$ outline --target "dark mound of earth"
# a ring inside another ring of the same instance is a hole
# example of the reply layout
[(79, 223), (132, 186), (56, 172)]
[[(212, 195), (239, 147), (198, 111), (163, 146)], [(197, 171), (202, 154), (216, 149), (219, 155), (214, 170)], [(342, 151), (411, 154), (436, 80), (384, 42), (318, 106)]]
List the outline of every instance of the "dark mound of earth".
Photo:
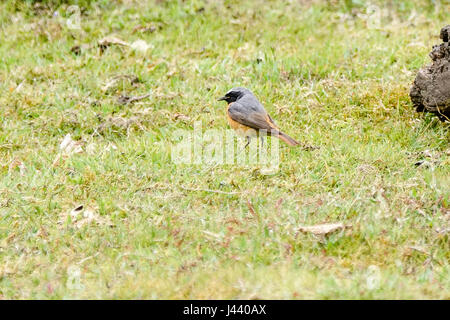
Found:
[(419, 70), (410, 92), (411, 99), (417, 111), (421, 112), (425, 111), (434, 113), (443, 121), (450, 121), (450, 33), (450, 24), (441, 29), (440, 37), (444, 42), (433, 46), (432, 50), (429, 55), (433, 62)]

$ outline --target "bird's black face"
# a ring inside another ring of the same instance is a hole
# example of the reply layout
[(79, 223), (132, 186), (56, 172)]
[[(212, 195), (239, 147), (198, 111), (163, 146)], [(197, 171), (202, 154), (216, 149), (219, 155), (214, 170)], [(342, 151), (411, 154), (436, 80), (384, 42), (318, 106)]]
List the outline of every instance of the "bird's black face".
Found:
[(235, 91), (231, 90), (225, 94), (226, 95), (218, 99), (218, 101), (226, 101), (228, 104), (234, 102), (240, 97), (244, 94), (243, 93), (242, 91)]

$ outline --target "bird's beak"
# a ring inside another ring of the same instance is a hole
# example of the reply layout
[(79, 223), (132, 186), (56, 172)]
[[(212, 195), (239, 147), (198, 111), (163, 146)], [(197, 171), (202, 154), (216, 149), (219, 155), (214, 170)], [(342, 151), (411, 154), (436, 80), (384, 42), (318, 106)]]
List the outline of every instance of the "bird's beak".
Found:
[(226, 100), (226, 96), (224, 96), (220, 98), (217, 100), (220, 101)]

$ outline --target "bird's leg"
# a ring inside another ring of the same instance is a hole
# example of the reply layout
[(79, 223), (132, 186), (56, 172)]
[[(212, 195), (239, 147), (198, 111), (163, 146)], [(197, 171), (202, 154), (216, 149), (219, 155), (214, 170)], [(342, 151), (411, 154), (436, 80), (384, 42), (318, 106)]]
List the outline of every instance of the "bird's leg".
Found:
[(264, 137), (262, 134), (260, 138), (261, 144), (261, 149), (264, 145)]
[(246, 149), (250, 143), (251, 138), (249, 137), (251, 136), (246, 136), (247, 142), (245, 146), (244, 145), (244, 149)]
[(245, 149), (249, 146), (250, 142), (250, 139), (252, 139), (248, 136), (246, 136), (247, 142), (244, 147), (239, 153), (239, 154), (245, 151)]

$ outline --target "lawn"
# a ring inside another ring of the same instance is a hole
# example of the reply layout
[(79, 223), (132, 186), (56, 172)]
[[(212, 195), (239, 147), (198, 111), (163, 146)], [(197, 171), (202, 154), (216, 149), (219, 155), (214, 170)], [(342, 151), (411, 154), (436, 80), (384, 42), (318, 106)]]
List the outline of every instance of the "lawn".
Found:
[[(450, 21), (450, 1), (234, 1), (69, 1), (69, 5), (56, 0), (41, 3), (8, 0), (0, 2), (0, 298), (7, 299), (388, 299), (450, 299), (450, 127), (432, 115), (414, 112), (408, 93), (419, 67), (430, 62), (428, 54), (434, 44), (440, 43), (439, 30)], [(266, 175), (258, 164), (245, 166), (173, 163), (171, 156), (177, 130), (193, 131), (196, 122), (204, 129), (226, 130), (225, 103), (216, 100), (237, 85), (251, 89), (286, 133), (303, 143), (319, 147), (312, 150), (280, 144), (280, 170)], [(324, 223), (343, 223), (347, 228), (325, 235), (302, 232), (300, 228)], [(127, 104), (123, 97), (143, 96), (147, 97)], [(109, 43), (99, 47), (106, 36)]]

